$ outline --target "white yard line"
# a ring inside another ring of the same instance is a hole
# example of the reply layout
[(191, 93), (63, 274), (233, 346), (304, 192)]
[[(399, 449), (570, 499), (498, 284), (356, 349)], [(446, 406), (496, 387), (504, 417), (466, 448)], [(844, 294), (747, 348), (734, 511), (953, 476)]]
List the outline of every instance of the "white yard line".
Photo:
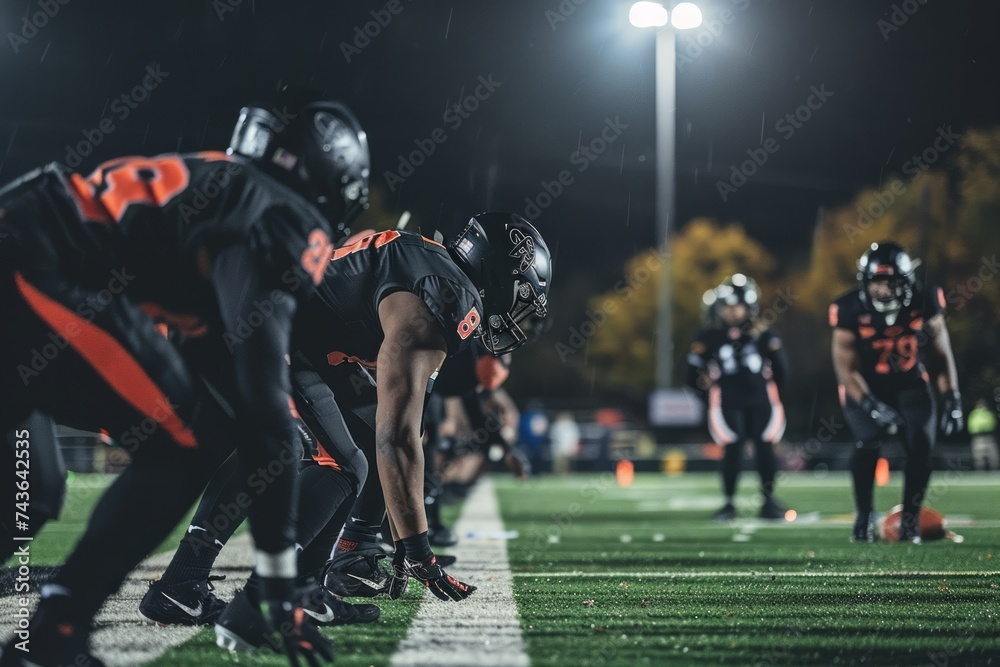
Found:
[[(97, 617), (97, 628), (92, 638), (92, 651), (110, 667), (133, 667), (155, 659), (169, 649), (186, 641), (196, 634), (201, 628), (180, 626), (158, 627), (139, 614), (138, 606), (148, 587), (148, 582), (161, 576), (172, 555), (172, 551), (147, 558), (126, 580), (119, 591), (107, 601)], [(216, 583), (216, 593), (223, 599), (231, 599), (237, 587), (241, 587), (252, 566), (252, 550), (248, 534), (232, 538), (222, 553), (219, 564), (227, 568), (227, 580)], [(14, 596), (0, 598), (0, 625), (5, 631), (13, 626), (17, 600)], [(35, 604), (38, 595), (33, 595), (31, 605)]]
[(392, 658), (394, 667), (482, 666), (527, 667), (528, 662), (513, 594), (513, 579), (509, 568), (506, 540), (469, 538), (470, 533), (490, 533), (503, 531), (494, 485), (489, 478), (484, 478), (467, 497), (455, 531), (460, 537), (460, 543), (449, 551), (458, 558), (456, 565), (448, 569), (449, 573), (479, 587), (470, 598), (460, 602), (442, 602), (428, 592), (407, 633)]
[(743, 571), (660, 571), (656, 572), (644, 571), (620, 571), (588, 572), (572, 571), (550, 572), (517, 572), (510, 576), (521, 578), (533, 577), (537, 579), (582, 577), (587, 578), (598, 578), (602, 577), (617, 578), (742, 578), (774, 576), (778, 577), (807, 578), (855, 577), (859, 578), (912, 576), (917, 577), (980, 576), (1000, 576), (1000, 571), (875, 571), (871, 572), (823, 571), (790, 572), (766, 571)]

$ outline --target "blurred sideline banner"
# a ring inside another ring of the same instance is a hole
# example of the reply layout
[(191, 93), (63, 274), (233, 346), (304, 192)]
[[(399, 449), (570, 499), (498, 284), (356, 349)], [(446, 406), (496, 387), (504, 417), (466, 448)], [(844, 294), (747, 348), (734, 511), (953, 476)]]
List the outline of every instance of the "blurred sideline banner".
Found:
[(701, 425), (704, 417), (704, 407), (702, 401), (691, 391), (687, 389), (658, 389), (650, 393), (649, 400), (648, 420), (651, 426), (686, 427), (696, 427)]

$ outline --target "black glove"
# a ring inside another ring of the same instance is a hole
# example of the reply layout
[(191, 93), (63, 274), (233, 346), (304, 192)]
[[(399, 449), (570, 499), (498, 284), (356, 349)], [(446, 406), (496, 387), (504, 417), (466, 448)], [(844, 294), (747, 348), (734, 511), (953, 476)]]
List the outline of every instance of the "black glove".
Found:
[(423, 583), (436, 596), (440, 599), (446, 601), (450, 600), (459, 601), (468, 597), (477, 587), (459, 581), (446, 573), (437, 563), (435, 557), (431, 556), (427, 561), (417, 562), (406, 559), (405, 567), (411, 577)]
[(953, 389), (945, 393), (941, 399), (941, 408), (939, 416), (939, 428), (941, 433), (947, 437), (952, 435), (962, 430), (964, 426), (964, 417), (961, 402), (961, 396), (957, 390)]
[(893, 408), (871, 394), (865, 394), (862, 399), (861, 406), (872, 418), (880, 428), (890, 435), (895, 435), (901, 427), (905, 425), (905, 422), (900, 414)]
[(320, 667), (325, 663), (332, 663), (333, 659), (332, 645), (306, 617), (292, 580), (280, 580), (270, 579), (263, 584), (269, 598), (261, 603), (261, 609), (273, 630), (267, 641), (276, 652), (284, 652), (291, 667), (300, 667), (302, 658), (309, 667)]
[(404, 565), (393, 564), (393, 574), (389, 581), (386, 589), (386, 593), (389, 599), (397, 599), (403, 596), (407, 591), (409, 580), (409, 575)]

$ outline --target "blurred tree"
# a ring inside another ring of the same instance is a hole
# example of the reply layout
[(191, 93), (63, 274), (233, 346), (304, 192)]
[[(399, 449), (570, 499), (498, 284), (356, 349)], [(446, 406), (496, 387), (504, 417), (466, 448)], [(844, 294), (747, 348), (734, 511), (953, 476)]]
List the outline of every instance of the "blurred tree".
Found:
[[(596, 383), (606, 387), (624, 388), (644, 393), (655, 385), (655, 333), (658, 280), (665, 258), (658, 249), (644, 251), (627, 261), (622, 279), (610, 290), (591, 299), (587, 318), (594, 323), (589, 335), (581, 331), (586, 347), (586, 367), (596, 371)], [(721, 225), (714, 220), (699, 218), (693, 220), (671, 239), (675, 346), (675, 370), (686, 356), (688, 343), (700, 325), (702, 294), (732, 273), (743, 272), (760, 281), (766, 290), (776, 266), (775, 258), (758, 242), (748, 236), (740, 224)]]

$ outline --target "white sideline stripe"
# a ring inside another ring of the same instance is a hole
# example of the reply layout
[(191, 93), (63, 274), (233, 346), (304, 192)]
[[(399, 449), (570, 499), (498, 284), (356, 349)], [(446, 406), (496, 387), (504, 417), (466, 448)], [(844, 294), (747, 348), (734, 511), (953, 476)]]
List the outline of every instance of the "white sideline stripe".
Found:
[[(155, 659), (171, 648), (183, 643), (195, 635), (202, 628), (180, 626), (158, 627), (138, 612), (138, 606), (148, 587), (148, 582), (159, 577), (172, 557), (172, 551), (147, 558), (127, 578), (118, 592), (109, 598), (96, 617), (97, 629), (92, 636), (91, 645), (94, 654), (110, 667), (133, 667)], [(216, 592), (221, 598), (228, 600), (249, 574), (253, 559), (253, 552), (248, 534), (230, 539), (220, 558), (220, 565), (244, 568), (237, 572), (227, 571), (226, 581), (215, 582)], [(14, 614), (18, 608), (17, 595), (0, 598), (0, 623), (5, 637), (14, 624)], [(32, 609), (39, 598), (36, 593), (30, 596)]]
[[(394, 667), (436, 667), (440, 666), (527, 667), (529, 662), (526, 654), (513, 593), (513, 581), (509, 566), (506, 541), (462, 537), (458, 545), (450, 550), (458, 559), (455, 565), (448, 569), (450, 574), (478, 586), (478, 590), (462, 602), (442, 602), (427, 591), (408, 632), (390, 661)], [(481, 480), (468, 496), (455, 529), (456, 535), (465, 536), (470, 532), (502, 531), (503, 527), (493, 482), (487, 477)]]
[(1000, 571), (891, 571), (857, 572), (833, 571), (822, 572), (728, 571), (647, 572), (626, 571), (594, 572), (564, 571), (539, 573), (527, 572), (515, 572), (511, 576), (522, 578), (533, 577), (537, 579), (578, 577), (593, 578), (605, 577), (614, 578), (624, 577), (643, 578), (698, 578), (727, 577), (742, 578), (774, 576), (800, 578), (856, 577), (860, 578), (914, 576), (924, 577), (973, 576), (1000, 576)]

